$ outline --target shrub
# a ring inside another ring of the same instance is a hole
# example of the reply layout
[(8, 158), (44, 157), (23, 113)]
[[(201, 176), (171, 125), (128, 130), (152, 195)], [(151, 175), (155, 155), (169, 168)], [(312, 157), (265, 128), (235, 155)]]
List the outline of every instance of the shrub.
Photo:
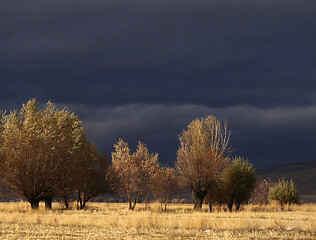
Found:
[(256, 183), (255, 169), (253, 168), (252, 164), (248, 162), (248, 160), (241, 157), (235, 157), (232, 162), (225, 170), (223, 174), (222, 181), (222, 186), (224, 193), (222, 193), (226, 199), (229, 210), (232, 211), (233, 204), (237, 205), (236, 206), (236, 211), (238, 211), (242, 202), (246, 202), (250, 199), (251, 195)]
[(292, 179), (291, 178), (290, 182), (285, 180), (283, 178), (280, 180), (271, 187), (269, 191), (269, 200), (274, 200), (278, 202), (281, 206), (281, 210), (283, 211), (285, 203), (286, 204), (290, 204), (288, 205), (295, 204), (299, 204), (300, 202), (298, 191)]

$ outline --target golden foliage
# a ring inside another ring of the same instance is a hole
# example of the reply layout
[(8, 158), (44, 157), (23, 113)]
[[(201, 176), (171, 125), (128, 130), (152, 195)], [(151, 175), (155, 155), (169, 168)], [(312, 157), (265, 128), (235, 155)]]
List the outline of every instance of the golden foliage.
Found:
[(181, 176), (184, 185), (185, 185), (192, 189), (197, 201), (195, 207), (198, 210), (201, 206), (202, 202), (208, 191), (212, 186), (226, 165), (226, 161), (225, 159), (230, 152), (229, 142), (230, 134), (227, 130), (227, 124), (218, 120), (212, 116), (208, 116), (201, 119), (196, 119), (190, 123), (187, 130), (183, 131), (179, 138), (180, 144), (177, 155), (176, 167)]
[(129, 203), (130, 203), (129, 208), (133, 210), (136, 204), (140, 198), (146, 196), (149, 192), (150, 188), (150, 184), (156, 172), (159, 168), (158, 158), (158, 154), (151, 154), (143, 143), (139, 142), (136, 150), (132, 155), (127, 143), (125, 143), (121, 138), (114, 146), (116, 150), (112, 154), (112, 166), (110, 176), (113, 188), (122, 195), (127, 196)]
[(61, 185), (67, 181), (70, 171), (74, 170), (71, 167), (76, 156), (78, 156), (78, 150), (85, 141), (85, 132), (78, 117), (66, 109), (60, 110), (56, 109), (52, 103), (48, 102), (45, 109), (41, 110), (38, 103), (35, 99), (31, 99), (27, 103), (23, 105), (21, 110), (12, 112), (7, 115), (2, 116), (2, 138), (3, 144), (2, 153), (5, 157), (1, 163), (5, 181), (24, 196), (31, 204), (34, 208), (38, 207), (38, 202), (43, 199), (51, 197), (60, 189)]

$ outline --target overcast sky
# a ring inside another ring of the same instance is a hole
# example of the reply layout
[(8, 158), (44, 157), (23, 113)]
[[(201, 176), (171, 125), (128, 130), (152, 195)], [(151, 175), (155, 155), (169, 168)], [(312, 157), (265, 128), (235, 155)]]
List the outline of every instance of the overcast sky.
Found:
[(100, 151), (110, 153), (116, 140), (123, 138), (134, 149), (138, 140), (145, 142), (151, 152), (159, 152), (160, 160), (164, 165), (173, 165), (178, 147), (178, 136), (193, 119), (209, 115), (227, 119), (234, 155), (246, 156), (258, 168), (294, 162), (316, 160), (316, 1), (312, 0), (231, 0), (190, 0), (156, 1), (148, 0), (90, 0), (18, 1), (1, 1), (0, 14), (0, 78), (1, 84), (0, 107), (7, 110), (20, 109), (22, 104), (34, 97), (43, 104), (50, 100), (60, 107), (66, 106), (77, 114), (83, 122), (90, 140), (94, 142)]

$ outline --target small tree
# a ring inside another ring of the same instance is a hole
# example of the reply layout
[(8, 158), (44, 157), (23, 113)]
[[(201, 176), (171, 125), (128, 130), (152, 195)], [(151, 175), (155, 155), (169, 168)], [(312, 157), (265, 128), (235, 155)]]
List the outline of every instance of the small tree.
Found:
[(285, 180), (282, 178), (270, 188), (269, 195), (269, 200), (274, 200), (280, 203), (282, 212), (284, 209), (284, 205), (289, 204), (289, 205), (294, 204), (299, 204), (300, 202), (298, 191), (292, 179), (291, 178), (290, 182)]
[[(152, 190), (154, 197), (160, 201), (162, 211), (166, 211), (167, 205), (170, 199), (176, 197), (179, 191), (179, 178), (177, 173), (175, 169), (171, 168), (160, 168), (156, 173), (153, 179), (152, 184)], [(163, 209), (163, 205), (164, 203), (164, 207)]]
[(236, 211), (238, 211), (242, 203), (248, 201), (255, 186), (256, 182), (255, 171), (252, 165), (245, 159), (241, 157), (235, 157), (232, 162), (225, 170), (223, 174), (222, 181), (228, 207), (231, 213), (232, 212), (233, 204), (237, 205), (236, 206)]
[(213, 116), (209, 116), (204, 118), (195, 120), (190, 123), (187, 130), (182, 132), (182, 133), (179, 137), (180, 144), (177, 155), (176, 167), (181, 177), (183, 184), (191, 189), (195, 198), (194, 210), (200, 210), (204, 199), (208, 192), (220, 177), (223, 170), (226, 164), (225, 158), (230, 152), (228, 144), (230, 135), (227, 131), (227, 124), (220, 121)]
[(263, 179), (259, 181), (257, 181), (257, 182), (251, 197), (251, 203), (254, 204), (260, 204), (258, 205), (268, 204), (269, 202), (268, 195), (269, 197), (269, 189), (272, 187), (273, 183), (271, 179)]
[(105, 155), (101, 155), (93, 144), (89, 142), (86, 142), (83, 148), (83, 151), (75, 169), (74, 176), (75, 182), (76, 180), (75, 186), (77, 193), (77, 203), (78, 209), (83, 209), (88, 201), (92, 198), (97, 196), (103, 193), (107, 190), (107, 186), (106, 177), (109, 165), (109, 158)]
[(109, 175), (109, 179), (112, 184), (112, 188), (122, 195), (127, 196), (129, 204), (129, 209), (134, 210), (135, 207), (140, 198), (147, 195), (150, 190), (150, 185), (155, 174), (159, 168), (158, 158), (158, 154), (150, 154), (147, 148), (143, 143), (139, 142), (135, 153), (130, 154), (130, 150), (127, 143), (125, 143), (121, 138), (115, 146), (114, 144), (115, 150), (112, 154), (112, 167)]

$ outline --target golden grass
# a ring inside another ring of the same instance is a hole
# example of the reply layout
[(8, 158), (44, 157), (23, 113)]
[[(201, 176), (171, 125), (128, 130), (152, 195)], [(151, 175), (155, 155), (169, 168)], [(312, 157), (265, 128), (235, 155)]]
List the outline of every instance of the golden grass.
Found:
[(120, 203), (89, 203), (87, 210), (80, 211), (76, 210), (63, 210), (57, 203), (53, 203), (53, 210), (45, 210), (42, 203), (39, 210), (31, 210), (29, 204), (24, 202), (18, 203), (0, 203), (0, 239), (7, 239), (307, 239), (316, 239), (316, 204), (306, 204), (299, 206), (294, 206), (287, 209), (288, 211), (280, 212), (278, 205), (272, 205), (260, 207), (251, 205), (243, 207), (242, 211), (237, 213), (226, 212), (216, 209), (213, 213), (208, 213), (206, 208), (201, 212), (193, 212), (190, 204), (170, 204), (168, 212), (160, 212), (160, 204), (138, 204), (134, 212), (127, 209), (127, 204)]

